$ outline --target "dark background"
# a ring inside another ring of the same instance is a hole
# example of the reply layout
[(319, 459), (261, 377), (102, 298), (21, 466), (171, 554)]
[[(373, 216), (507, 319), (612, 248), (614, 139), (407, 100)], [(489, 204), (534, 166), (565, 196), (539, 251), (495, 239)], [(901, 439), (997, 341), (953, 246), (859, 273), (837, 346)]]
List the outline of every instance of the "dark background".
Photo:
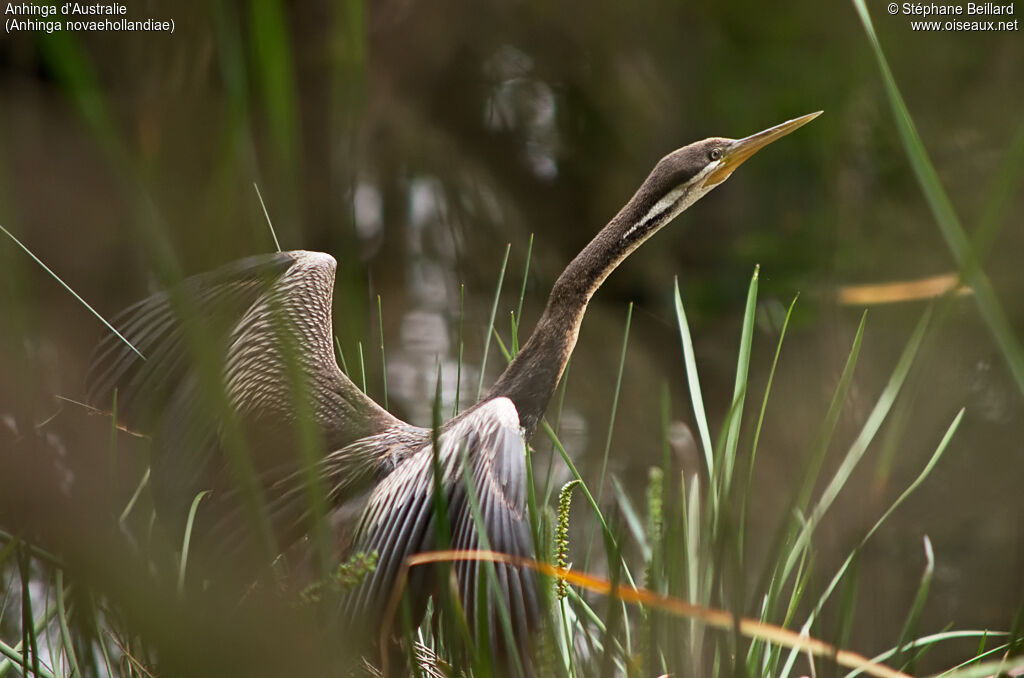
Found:
[[(774, 529), (842, 369), (863, 308), (836, 303), (842, 285), (908, 280), (957, 270), (908, 163), (868, 40), (851, 4), (802, 1), (780, 6), (751, 2), (373, 2), (129, 2), (128, 19), (175, 19), (175, 33), (11, 34), (0, 37), (0, 221), (106, 317), (154, 289), (153, 251), (172, 252), (186, 274), (275, 247), (252, 184), (258, 182), (283, 249), (327, 250), (339, 260), (334, 322), (351, 368), (362, 341), (371, 395), (384, 400), (376, 299), (381, 296), (389, 407), (415, 423), (427, 424), (437, 362), (443, 364), (446, 403), (454, 400), (460, 309), (465, 343), (461, 403), (474, 400), (489, 311), (507, 242), (511, 251), (496, 325), (507, 343), (509, 310), (516, 309), (530, 233), (535, 237), (526, 289), (524, 339), (560, 269), (623, 204), (659, 156), (706, 135), (740, 137), (816, 109), (825, 115), (760, 154), (621, 266), (593, 300), (573, 359), (562, 421), (564, 439), (589, 479), (598, 477), (628, 303), (636, 303), (609, 466), (639, 503), (648, 466), (660, 461), (659, 391), (668, 385), (674, 420), (693, 425), (671, 295), (675, 275), (687, 306), (712, 427), (721, 425), (729, 404), (746, 287), (755, 265), (761, 265), (761, 291), (746, 419), (755, 418), (786, 305), (800, 294), (778, 368), (754, 477), (755, 534)], [(923, 536), (934, 543), (937, 570), (920, 632), (957, 628), (1008, 628), (1024, 596), (1024, 400), (970, 296), (962, 296), (930, 332), (894, 414), (816, 534), (816, 581), (822, 585), (877, 517), (922, 467), (958, 410), (967, 408), (963, 426), (932, 476), (870, 542), (862, 556), (857, 619), (850, 647), (869, 655), (894, 644), (924, 566)], [(982, 261), (1018, 338), (1024, 335), (1021, 163), (1024, 45), (1020, 33), (917, 33), (875, 1), (869, 3), (880, 39), (922, 139), (969, 234), (989, 220)], [(53, 396), (81, 399), (84, 368), (103, 326), (9, 241), (0, 241), (0, 444), (47, 420), (67, 491), (105, 449), (106, 423)], [(833, 471), (877, 398), (925, 305), (922, 301), (872, 307), (854, 383), (825, 471)], [(685, 464), (699, 458), (678, 425), (678, 451)], [(492, 343), (486, 375), (493, 380), (503, 360)]]

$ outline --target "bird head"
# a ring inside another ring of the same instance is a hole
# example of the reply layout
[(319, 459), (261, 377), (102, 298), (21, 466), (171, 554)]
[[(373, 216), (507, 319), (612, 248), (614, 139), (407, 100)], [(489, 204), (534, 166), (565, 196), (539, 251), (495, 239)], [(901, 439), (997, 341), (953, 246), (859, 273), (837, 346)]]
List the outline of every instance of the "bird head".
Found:
[(714, 137), (695, 142), (670, 153), (659, 161), (632, 200), (629, 221), (621, 237), (626, 241), (633, 241), (637, 244), (674, 218), (712, 189), (723, 182), (745, 161), (762, 148), (809, 122), (821, 114), (817, 111), (788, 121), (741, 139)]

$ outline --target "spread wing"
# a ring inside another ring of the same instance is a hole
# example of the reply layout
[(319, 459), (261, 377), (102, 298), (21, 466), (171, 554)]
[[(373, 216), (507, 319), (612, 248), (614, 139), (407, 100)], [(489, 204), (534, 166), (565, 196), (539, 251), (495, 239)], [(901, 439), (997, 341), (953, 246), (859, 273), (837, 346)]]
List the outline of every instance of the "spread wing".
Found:
[(88, 403), (109, 412), (115, 401), (119, 424), (154, 437), (153, 478), (158, 507), (162, 502), (176, 523), (198, 490), (215, 487), (228, 475), (225, 442), (226, 421), (236, 419), (255, 477), (280, 467), (282, 474), (302, 463), (302, 435), (312, 428), (318, 452), (339, 449), (359, 439), (384, 431), (401, 423), (357, 389), (341, 371), (335, 361), (331, 315), (336, 260), (324, 253), (293, 251), (252, 257), (186, 280), (178, 286), (137, 303), (115, 319), (114, 324), (144, 359), (112, 334), (99, 343), (86, 379)]
[[(156, 419), (176, 391), (188, 377), (191, 361), (185, 337), (192, 333), (198, 342), (200, 330), (226, 340), (232, 326), (260, 297), (264, 295), (294, 262), (290, 256), (280, 253), (243, 259), (215, 271), (188, 278), (175, 291), (158, 293), (123, 310), (112, 322), (122, 334), (146, 358), (142, 358), (113, 333), (106, 335), (95, 348), (86, 380), (87, 400), (91, 405), (107, 411), (113, 408), (114, 395), (117, 390), (117, 412), (119, 423), (141, 433), (152, 433)], [(200, 324), (202, 318), (212, 319), (215, 326), (202, 328)]]
[(222, 376), (234, 406), (242, 412), (287, 412), (295, 406), (289, 387), (297, 371), (311, 392), (313, 410), (318, 422), (328, 431), (352, 440), (384, 430), (396, 421), (356, 387), (339, 369), (334, 356), (331, 311), (336, 261), (331, 255), (315, 252), (295, 251), (249, 257), (208, 273), (189, 278), (175, 289), (154, 295), (126, 309), (113, 321), (123, 336), (145, 356), (145, 360), (111, 333), (97, 346), (86, 381), (89, 404), (109, 411), (116, 390), (119, 423), (149, 434), (175, 394), (212, 356), (227, 366)]
[[(534, 557), (534, 545), (526, 513), (527, 482), (524, 440), (515, 406), (506, 398), (495, 398), (473, 409), (444, 430), (438, 441), (437, 457), (445, 497), (450, 548), (465, 550), (488, 549), (524, 557)], [(343, 619), (377, 619), (371, 626), (377, 628), (404, 560), (412, 554), (440, 548), (434, 493), (434, 445), (427, 443), (418, 452), (402, 463), (375, 488), (356, 532), (353, 552), (378, 553), (376, 568), (344, 601)], [(502, 564), (462, 561), (452, 564), (458, 584), (457, 589), (471, 628), (486, 634), (476, 642), (488, 642), (498, 655), (522, 654), (528, 644), (528, 632), (538, 617), (537, 589), (533, 571)], [(429, 568), (418, 567), (409, 573), (407, 590), (415, 607), (421, 610), (434, 585)]]

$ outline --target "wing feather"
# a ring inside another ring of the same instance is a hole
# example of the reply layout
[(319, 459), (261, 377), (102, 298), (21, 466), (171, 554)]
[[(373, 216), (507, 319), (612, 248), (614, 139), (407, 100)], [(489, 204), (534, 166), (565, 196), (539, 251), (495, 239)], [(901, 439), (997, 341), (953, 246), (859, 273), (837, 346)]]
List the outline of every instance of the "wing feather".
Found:
[[(522, 557), (534, 557), (533, 539), (526, 517), (525, 444), (514, 405), (508, 399), (500, 398), (483, 403), (450, 424), (438, 439), (442, 483), (446, 496), (452, 548), (463, 550), (489, 549)], [(364, 620), (379, 617), (390, 599), (400, 567), (409, 555), (438, 548), (435, 526), (432, 447), (429, 442), (382, 481), (372, 493), (355, 535), (354, 552), (379, 552), (378, 567), (343, 602), (343, 619)], [(493, 580), (487, 572), (492, 565), (478, 561), (458, 561), (452, 565), (471, 630), (481, 621), (488, 637), (476, 640), (490, 645), (497, 656), (519, 653), (524, 657), (529, 643), (528, 630), (538, 618), (537, 584), (531, 570), (495, 563)], [(422, 610), (430, 593), (424, 567), (410, 572), (408, 591), (416, 611)], [(507, 643), (500, 606), (504, 606), (510, 618), (514, 648)], [(474, 517), (469, 491), (476, 495), (482, 526)], [(467, 465), (473, 488), (467, 488), (465, 474)], [(478, 602), (487, 619), (478, 619)]]

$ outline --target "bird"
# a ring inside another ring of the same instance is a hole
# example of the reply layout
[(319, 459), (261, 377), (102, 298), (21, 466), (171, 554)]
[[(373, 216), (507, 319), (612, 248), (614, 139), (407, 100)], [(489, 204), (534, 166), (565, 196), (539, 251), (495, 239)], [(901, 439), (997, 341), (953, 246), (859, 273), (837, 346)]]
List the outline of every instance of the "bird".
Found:
[[(196, 516), (196, 530), (215, 550), (243, 552), (270, 559), (316, 527), (314, 517), (339, 506), (356, 506), (342, 551), (375, 554), (377, 562), (339, 604), (340, 614), (362, 629), (375, 629), (407, 558), (445, 545), (458, 550), (489, 549), (522, 558), (534, 557), (535, 547), (527, 513), (527, 449), (571, 356), (589, 301), (611, 272), (649, 238), (722, 182), (757, 151), (818, 117), (818, 110), (740, 139), (711, 137), (677, 149), (659, 160), (634, 194), (558, 276), (532, 334), (479, 402), (434, 429), (415, 426), (396, 418), (356, 387), (339, 367), (335, 358), (331, 310), (336, 261), (329, 253), (289, 251), (251, 257), (189, 279), (128, 308), (113, 321), (121, 335), (107, 335), (98, 345), (86, 379), (88, 404), (116, 414), (118, 426), (152, 437), (151, 486), (162, 523), (180, 531), (193, 499), (204, 490), (212, 490), (210, 508)], [(449, 566), (474, 641), (514, 656), (522, 673), (530, 674), (529, 639), (541, 613), (539, 585), (531, 572), (513, 565), (458, 561)], [(406, 593), (420, 612), (437, 586), (424, 571), (410, 572)]]

